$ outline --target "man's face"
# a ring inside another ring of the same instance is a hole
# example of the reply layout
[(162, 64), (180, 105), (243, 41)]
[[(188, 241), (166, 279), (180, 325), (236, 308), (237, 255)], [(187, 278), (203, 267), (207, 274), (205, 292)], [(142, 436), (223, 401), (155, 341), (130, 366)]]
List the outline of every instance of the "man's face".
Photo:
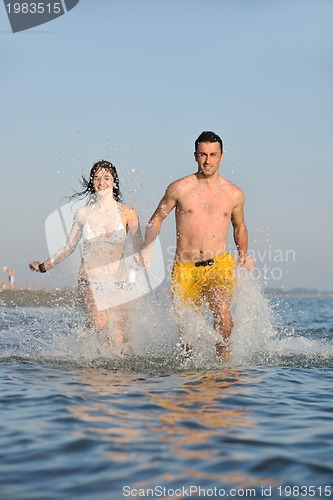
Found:
[(221, 151), (221, 145), (217, 142), (200, 142), (194, 155), (196, 160), (198, 164), (198, 171), (205, 176), (210, 177), (218, 171), (220, 163), (223, 159), (223, 154)]

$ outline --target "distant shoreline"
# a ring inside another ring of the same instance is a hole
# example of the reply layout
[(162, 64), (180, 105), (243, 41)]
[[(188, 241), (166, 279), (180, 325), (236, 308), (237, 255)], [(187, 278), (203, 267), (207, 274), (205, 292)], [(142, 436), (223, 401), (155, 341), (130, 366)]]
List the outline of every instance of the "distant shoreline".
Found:
[(288, 297), (311, 298), (333, 298), (333, 291), (322, 291), (311, 289), (296, 288), (288, 290), (280, 289), (264, 289), (263, 292), (266, 296), (273, 297)]
[[(76, 289), (68, 289), (48, 291), (41, 289), (37, 290), (25, 289), (10, 290), (6, 289), (0, 289), (0, 307), (80, 307)], [(277, 297), (314, 298), (333, 298), (333, 292), (302, 289), (293, 289), (289, 290), (275, 289), (267, 289), (262, 291), (266, 297), (271, 298)]]
[(0, 291), (0, 306), (5, 307), (72, 307), (70, 308), (79, 306), (79, 303), (76, 290), (72, 290), (68, 289), (51, 291), (23, 289), (11, 290), (4, 289)]

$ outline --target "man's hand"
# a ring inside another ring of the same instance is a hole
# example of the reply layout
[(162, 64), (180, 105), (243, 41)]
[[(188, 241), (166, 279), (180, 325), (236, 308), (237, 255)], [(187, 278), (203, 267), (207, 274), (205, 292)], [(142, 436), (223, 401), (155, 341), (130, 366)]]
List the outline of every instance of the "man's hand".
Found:
[(244, 255), (246, 256), (240, 256), (238, 259), (238, 265), (244, 268), (245, 269), (252, 270), (254, 266), (254, 260), (248, 255)]

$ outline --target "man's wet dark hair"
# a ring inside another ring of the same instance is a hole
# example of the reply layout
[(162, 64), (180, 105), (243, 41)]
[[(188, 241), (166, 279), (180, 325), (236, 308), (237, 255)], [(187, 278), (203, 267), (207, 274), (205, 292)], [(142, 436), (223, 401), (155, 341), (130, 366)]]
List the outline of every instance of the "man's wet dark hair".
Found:
[(115, 200), (119, 202), (123, 201), (121, 192), (120, 191), (119, 180), (117, 171), (115, 166), (111, 163), (105, 160), (101, 160), (94, 164), (91, 170), (89, 175), (89, 179), (87, 179), (82, 175), (81, 183), (84, 189), (80, 192), (76, 193), (69, 198), (72, 199), (77, 197), (84, 198), (95, 193), (95, 190), (93, 184), (95, 174), (98, 170), (103, 169), (109, 171), (113, 178), (113, 195)]
[(221, 149), (221, 153), (223, 153), (223, 145), (222, 140), (218, 135), (211, 131), (203, 131), (196, 140), (195, 143), (195, 152), (197, 151), (198, 145), (201, 142), (208, 142), (212, 143), (217, 142), (220, 144)]

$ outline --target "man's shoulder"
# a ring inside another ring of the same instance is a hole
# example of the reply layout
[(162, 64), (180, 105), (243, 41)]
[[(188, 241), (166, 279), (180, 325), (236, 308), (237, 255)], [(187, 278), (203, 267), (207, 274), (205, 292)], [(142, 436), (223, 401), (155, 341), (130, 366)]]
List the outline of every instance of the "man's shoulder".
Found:
[(243, 194), (243, 190), (238, 186), (229, 180), (221, 176), (222, 182), (222, 186), (232, 194), (232, 195), (237, 196), (242, 196)]
[(239, 207), (243, 206), (245, 202), (245, 198), (244, 193), (242, 189), (232, 182), (228, 180), (223, 178), (223, 185), (225, 190), (233, 202), (234, 207)]
[(192, 186), (196, 179), (194, 174), (190, 174), (190, 175), (185, 176), (174, 181), (169, 185), (167, 189), (171, 192), (175, 191), (182, 190), (189, 186)]

